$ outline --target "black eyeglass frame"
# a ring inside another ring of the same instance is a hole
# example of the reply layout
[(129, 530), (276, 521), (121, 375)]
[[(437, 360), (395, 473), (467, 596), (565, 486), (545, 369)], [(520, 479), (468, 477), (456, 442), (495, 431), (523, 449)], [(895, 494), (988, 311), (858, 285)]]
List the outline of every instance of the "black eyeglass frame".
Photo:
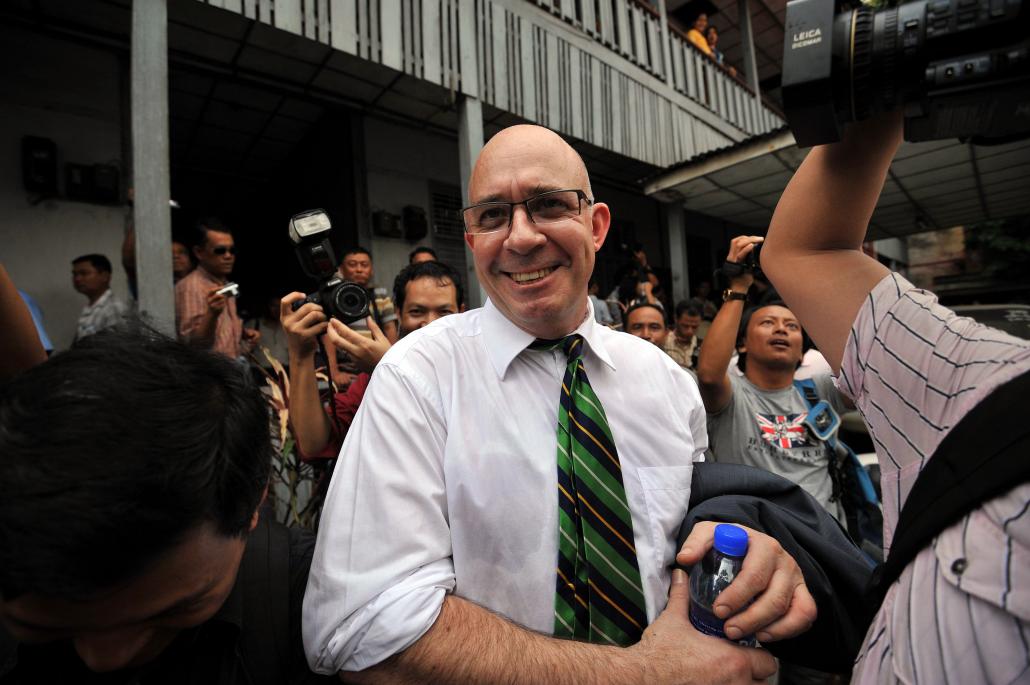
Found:
[[(571, 192), (576, 193), (579, 202), (576, 217), (582, 213), (582, 206), (584, 202), (591, 207), (596, 201), (587, 196), (583, 189), (556, 189), (543, 192), (518, 202), (488, 201), (461, 208), (461, 215), (464, 232), (471, 235), (481, 235), (495, 233), (502, 230), (510, 230), (514, 219), (515, 207), (522, 204), (530, 221), (535, 224), (537, 223), (528, 204), (541, 198), (556, 193), (566, 193)], [(474, 232), (470, 230), (465, 219), (466, 211), (485, 206), (509, 206), (509, 218), (507, 226), (484, 231)]]

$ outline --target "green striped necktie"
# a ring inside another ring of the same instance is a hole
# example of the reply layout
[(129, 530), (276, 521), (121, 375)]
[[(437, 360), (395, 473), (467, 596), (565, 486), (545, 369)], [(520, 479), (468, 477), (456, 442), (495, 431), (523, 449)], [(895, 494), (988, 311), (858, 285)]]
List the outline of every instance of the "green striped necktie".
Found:
[(583, 365), (584, 341), (582, 335), (574, 334), (559, 340), (536, 340), (529, 349), (546, 350), (562, 349), (568, 360), (561, 391), (557, 434), (558, 520), (558, 550), (555, 607), (555, 636), (625, 646), (638, 642), (646, 624), (645, 603), (635, 547), (631, 514), (627, 502), (618, 454), (601, 404), (590, 384)]

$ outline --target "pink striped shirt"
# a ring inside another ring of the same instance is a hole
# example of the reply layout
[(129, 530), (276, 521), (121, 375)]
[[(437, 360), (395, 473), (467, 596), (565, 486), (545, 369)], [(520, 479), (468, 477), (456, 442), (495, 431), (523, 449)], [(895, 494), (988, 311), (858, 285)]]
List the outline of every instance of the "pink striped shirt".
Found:
[(228, 296), (226, 306), (218, 316), (213, 340), (201, 340), (198, 334), (200, 322), (207, 310), (207, 297), (211, 290), (225, 285), (226, 281), (218, 279), (202, 267), (199, 266), (175, 284), (176, 326), (179, 338), (185, 342), (205, 347), (234, 359), (241, 355), (241, 339), (243, 325), (237, 314), (235, 298)]
[[(940, 534), (906, 569), (889, 591), (867, 635), (855, 665), (853, 683), (953, 683), (957, 684), (1030, 682), (1030, 485), (1021, 485), (983, 505)], [(853, 399), (863, 415), (875, 443), (882, 474), (885, 540), (889, 545), (902, 506), (923, 466), (950, 429), (976, 404), (1003, 383), (1030, 369), (1030, 343), (956, 315), (938, 304), (934, 295), (916, 288), (897, 274), (888, 275), (873, 289), (854, 323), (837, 383), (839, 389)]]

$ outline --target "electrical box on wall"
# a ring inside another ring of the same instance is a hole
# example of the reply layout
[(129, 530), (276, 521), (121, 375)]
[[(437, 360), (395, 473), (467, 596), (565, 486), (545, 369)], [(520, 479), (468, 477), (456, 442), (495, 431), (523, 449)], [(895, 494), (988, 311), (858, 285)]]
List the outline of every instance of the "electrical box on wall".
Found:
[(22, 160), (23, 182), (26, 191), (43, 195), (56, 195), (58, 190), (57, 183), (57, 152), (56, 145), (52, 139), (33, 136), (23, 136), (22, 141)]
[(66, 175), (66, 194), (68, 199), (105, 204), (116, 204), (119, 200), (119, 175), (117, 166), (101, 164), (88, 165), (68, 163), (65, 167)]

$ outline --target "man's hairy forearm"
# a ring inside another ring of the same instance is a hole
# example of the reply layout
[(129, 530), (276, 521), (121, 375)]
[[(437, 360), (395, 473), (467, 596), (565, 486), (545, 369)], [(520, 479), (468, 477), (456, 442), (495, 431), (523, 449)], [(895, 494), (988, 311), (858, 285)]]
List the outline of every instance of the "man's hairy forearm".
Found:
[(774, 214), (763, 252), (763, 263), (796, 251), (816, 251), (840, 249), (860, 249), (892, 159), (901, 140), (900, 113), (894, 113), (849, 126), (841, 143), (813, 148), (787, 186)]
[(299, 447), (306, 454), (314, 454), (324, 448), (330, 436), (330, 421), (323, 408), (320, 400), (314, 366), (314, 355), (300, 355), (290, 352), (291, 381), (290, 386), (290, 418)]
[(643, 661), (633, 650), (557, 639), (532, 632), (466, 600), (448, 594), (437, 620), (427, 633), (408, 649), (376, 666), (359, 673), (340, 673), (343, 682), (377, 685), (384, 684), (433, 683), (437, 685), (518, 684), (578, 685), (582, 683), (632, 684), (645, 682)]

